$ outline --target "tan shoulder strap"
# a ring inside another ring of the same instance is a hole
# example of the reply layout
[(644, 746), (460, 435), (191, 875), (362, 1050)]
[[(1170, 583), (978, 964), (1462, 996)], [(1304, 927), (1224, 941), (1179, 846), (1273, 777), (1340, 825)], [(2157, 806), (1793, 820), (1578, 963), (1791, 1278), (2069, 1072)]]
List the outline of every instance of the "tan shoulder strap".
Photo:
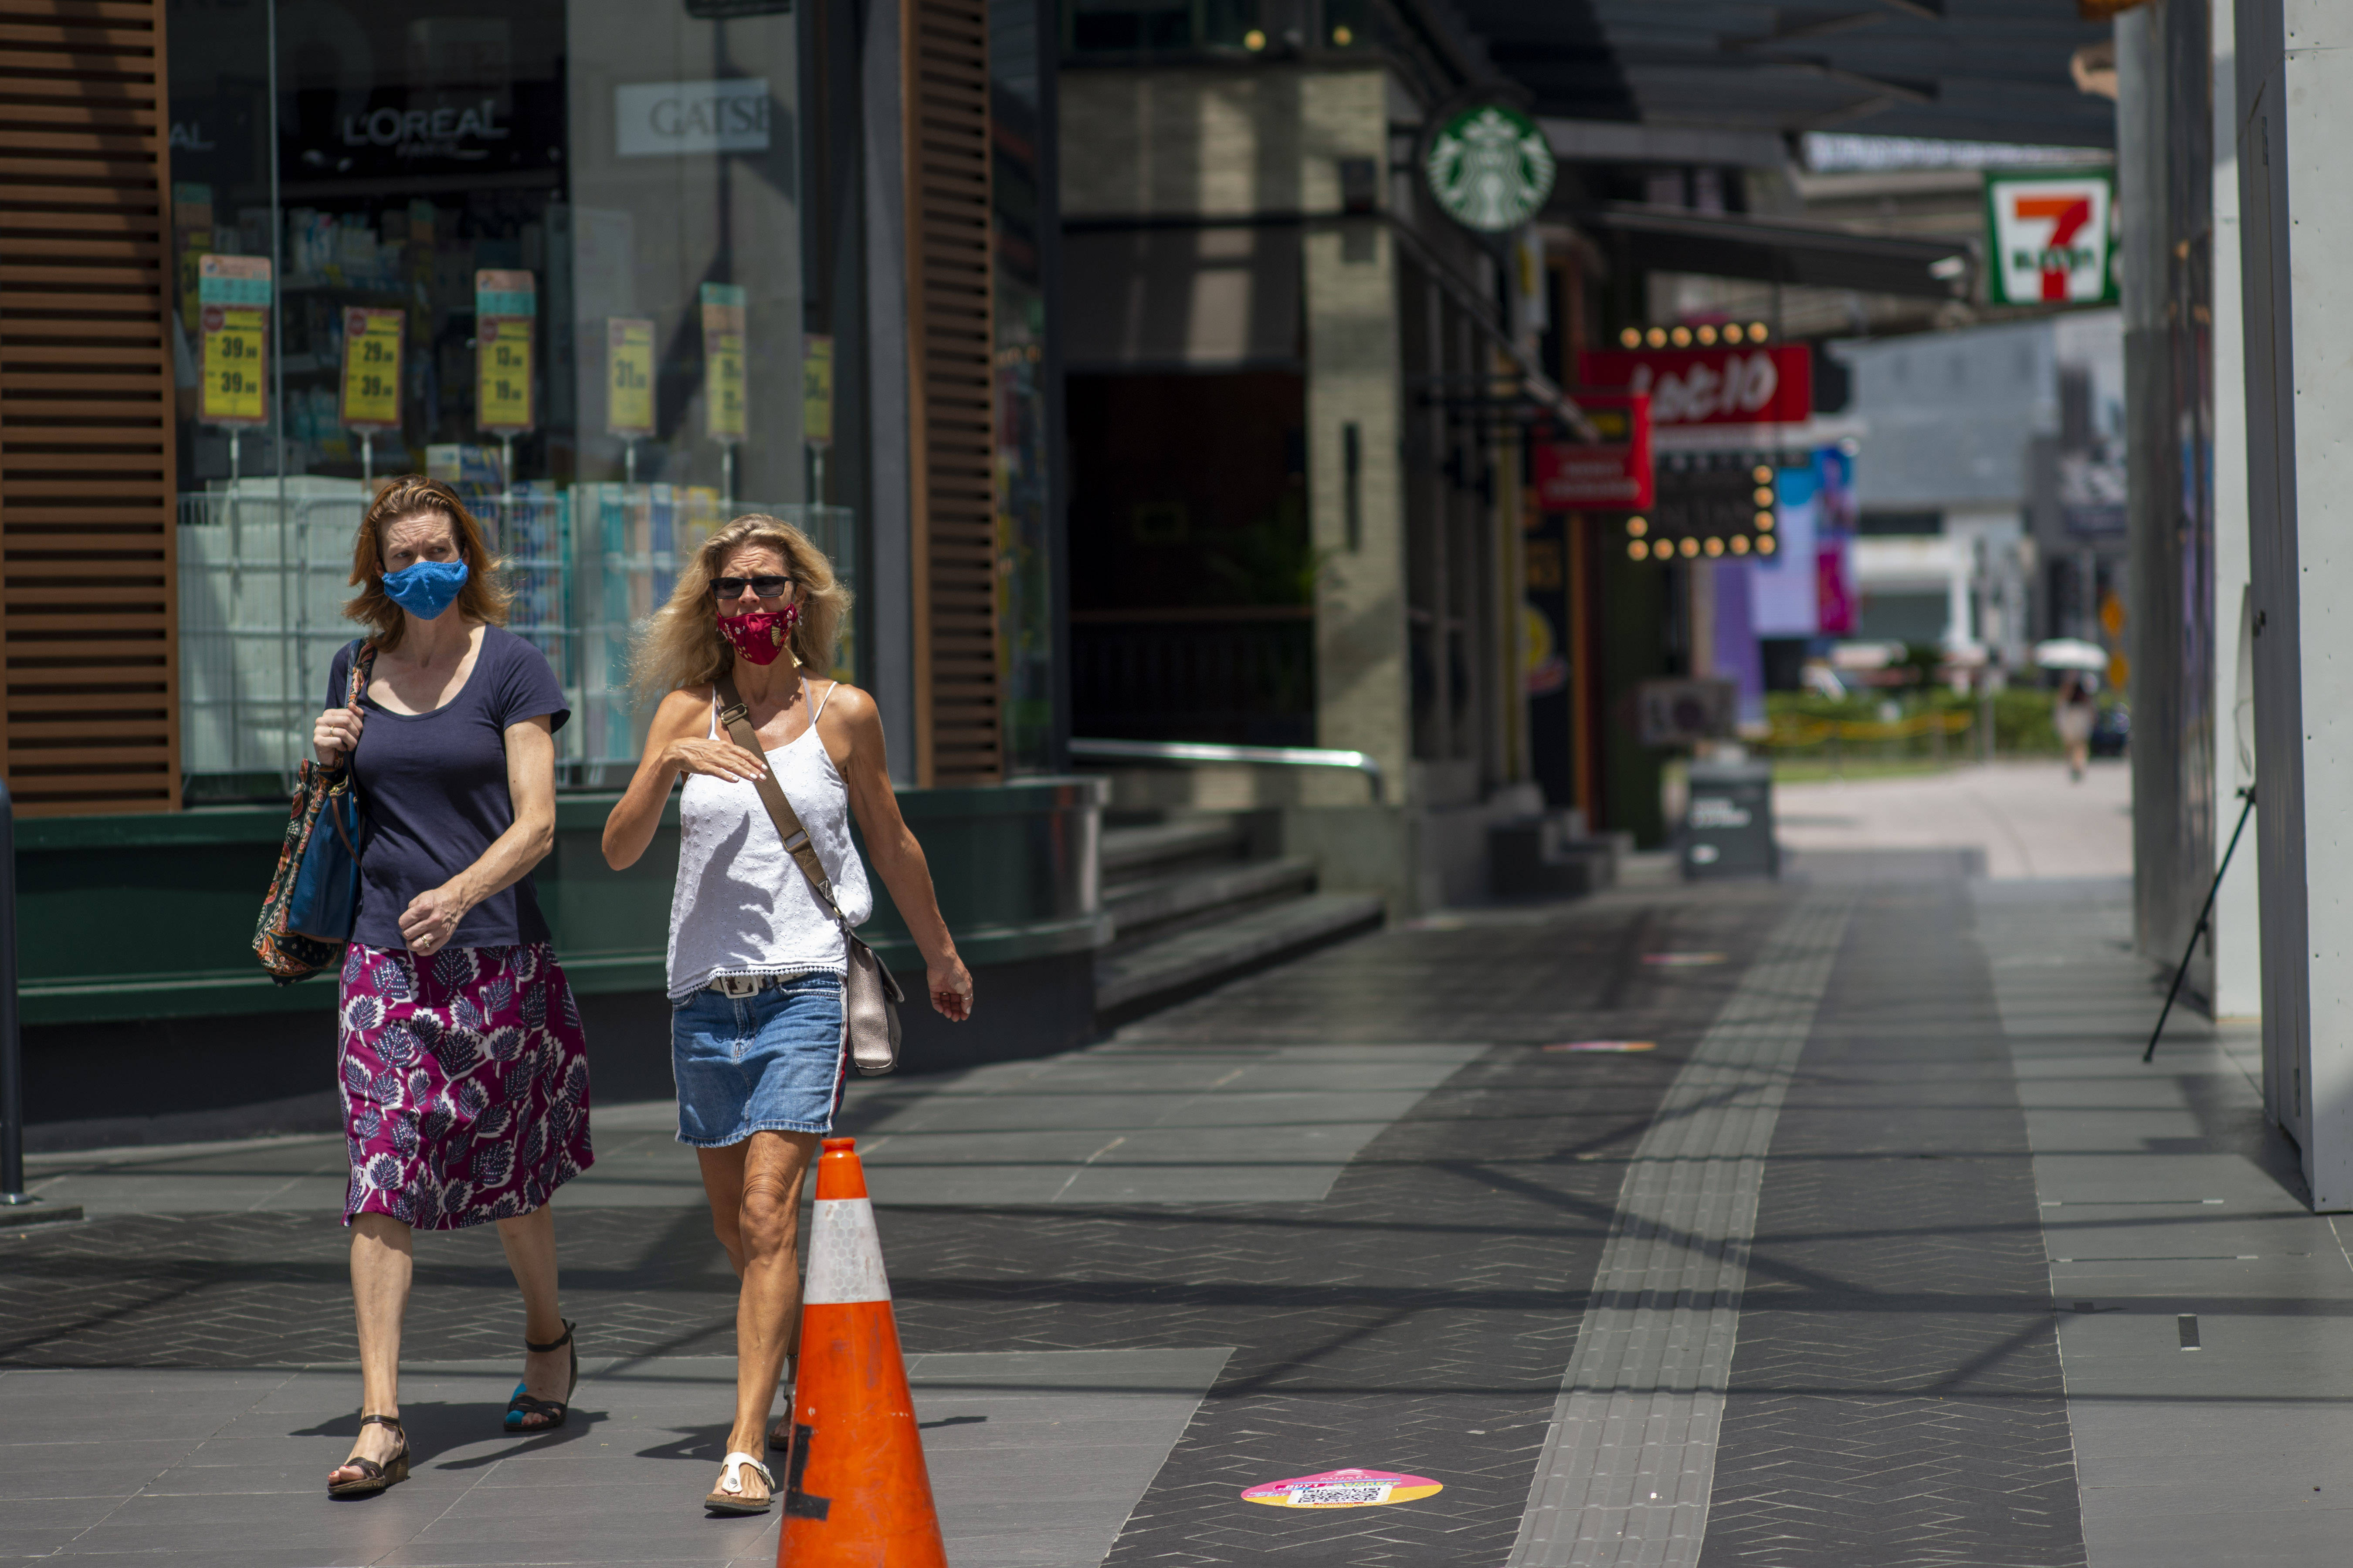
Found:
[[(765, 768), (754, 777), (755, 787), (786, 849), (807, 878), (818, 896), (838, 920), (845, 924), (828, 876), (807, 834), (771, 768)], [(748, 710), (729, 672), (721, 673), (714, 684), (723, 705), (718, 718), (733, 742), (754, 756), (765, 759), (765, 752), (749, 720)]]

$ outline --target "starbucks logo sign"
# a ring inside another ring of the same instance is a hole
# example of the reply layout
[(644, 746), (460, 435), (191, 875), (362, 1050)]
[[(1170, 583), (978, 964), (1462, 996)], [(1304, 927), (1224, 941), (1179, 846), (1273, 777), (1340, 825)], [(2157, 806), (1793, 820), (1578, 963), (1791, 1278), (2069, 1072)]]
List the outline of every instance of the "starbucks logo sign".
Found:
[(1514, 109), (1493, 104), (1472, 107), (1449, 119), (1439, 130), (1430, 144), (1424, 168), (1430, 193), (1441, 209), (1468, 228), (1498, 233), (1520, 226), (1539, 210), (1553, 186), (1556, 163), (1536, 122)]

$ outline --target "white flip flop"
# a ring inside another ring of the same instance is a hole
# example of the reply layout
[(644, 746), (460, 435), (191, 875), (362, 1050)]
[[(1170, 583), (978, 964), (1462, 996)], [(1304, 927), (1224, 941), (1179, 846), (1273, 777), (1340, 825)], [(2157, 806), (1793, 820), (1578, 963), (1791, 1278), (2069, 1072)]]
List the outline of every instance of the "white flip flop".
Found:
[[(749, 1453), (735, 1451), (728, 1454), (724, 1460), (721, 1487), (706, 1495), (705, 1507), (714, 1512), (737, 1515), (767, 1514), (773, 1507), (776, 1484), (772, 1473), (759, 1458)], [(747, 1499), (744, 1494), (742, 1472), (746, 1467), (759, 1473), (768, 1488), (768, 1495), (757, 1500)]]

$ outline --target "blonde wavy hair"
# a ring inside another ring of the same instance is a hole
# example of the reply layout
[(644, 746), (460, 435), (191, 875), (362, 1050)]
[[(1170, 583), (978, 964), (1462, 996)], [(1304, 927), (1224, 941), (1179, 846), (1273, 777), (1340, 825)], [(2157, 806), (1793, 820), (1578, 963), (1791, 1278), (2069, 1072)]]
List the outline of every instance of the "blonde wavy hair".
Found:
[(716, 604), (711, 584), (729, 556), (747, 547), (774, 548), (782, 557), (799, 593), (800, 616), (788, 648), (801, 668), (820, 675), (832, 668), (841, 625), (853, 599), (850, 591), (838, 580), (827, 556), (797, 527), (773, 516), (747, 513), (714, 531), (680, 570), (670, 600), (651, 616), (638, 636), (632, 661), (632, 683), (642, 697), (657, 700), (674, 689), (709, 685), (732, 666), (733, 653), (715, 625)]

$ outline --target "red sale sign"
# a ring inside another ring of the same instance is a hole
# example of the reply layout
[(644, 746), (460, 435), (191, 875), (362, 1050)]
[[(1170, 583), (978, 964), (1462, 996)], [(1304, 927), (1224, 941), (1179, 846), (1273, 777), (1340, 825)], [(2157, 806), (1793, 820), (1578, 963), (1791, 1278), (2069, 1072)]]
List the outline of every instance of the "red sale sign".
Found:
[(1534, 451), (1535, 484), (1539, 507), (1547, 510), (1588, 509), (1641, 510), (1652, 507), (1654, 495), (1649, 398), (1646, 395), (1573, 394), (1575, 403), (1605, 438), (1601, 445), (1556, 441), (1537, 443)]
[(1801, 345), (1584, 352), (1578, 357), (1579, 380), (1588, 384), (1623, 387), (1649, 395), (1653, 426), (1804, 423), (1811, 415), (1811, 351)]

